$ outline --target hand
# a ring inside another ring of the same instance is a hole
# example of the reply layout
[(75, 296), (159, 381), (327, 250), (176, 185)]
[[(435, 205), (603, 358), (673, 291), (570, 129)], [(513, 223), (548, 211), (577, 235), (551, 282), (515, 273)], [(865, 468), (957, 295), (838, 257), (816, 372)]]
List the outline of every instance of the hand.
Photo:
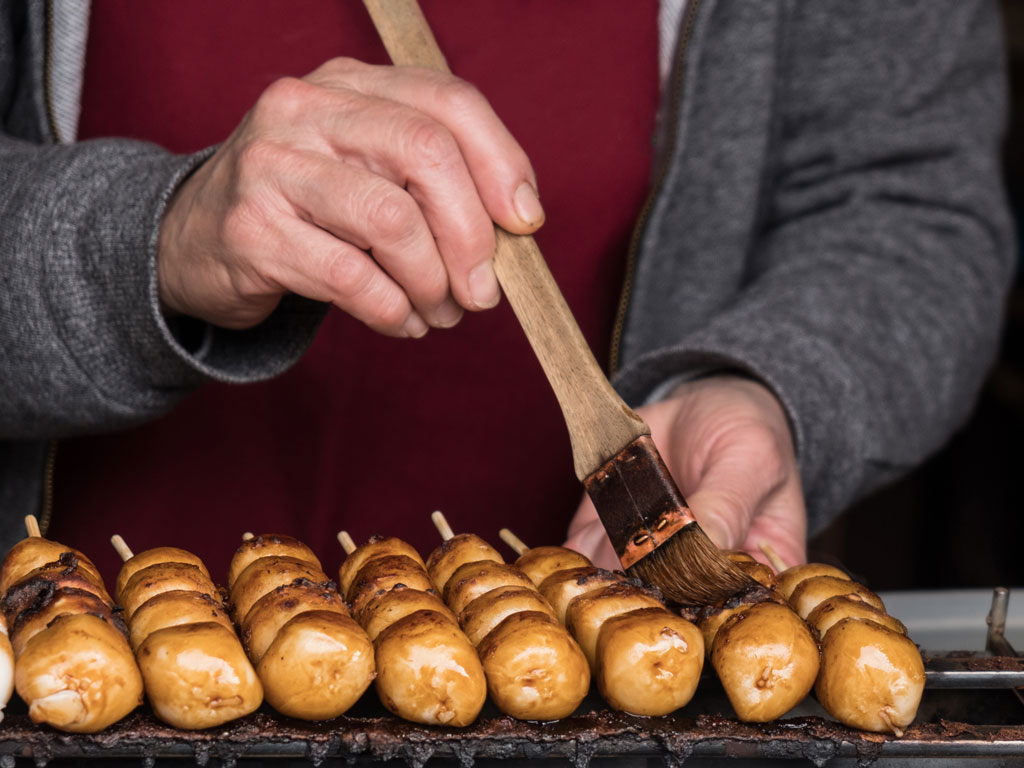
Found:
[[(755, 381), (732, 376), (715, 376), (681, 384), (667, 400), (636, 409), (650, 426), (655, 443), (702, 529), (720, 548), (743, 549), (766, 563), (758, 545), (768, 542), (790, 566), (806, 561), (806, 513), (789, 424), (781, 405), (770, 391)], [(589, 498), (585, 497), (570, 525), (566, 545), (590, 557), (596, 564), (609, 569), (621, 567)]]
[(175, 193), (161, 227), (157, 265), (161, 301), (169, 313), (190, 315), (224, 327), (239, 329), (259, 324), (288, 292), (335, 304), (377, 331), (394, 336), (422, 336), (430, 326), (447, 328), (459, 321), (463, 311), (494, 307), (500, 295), (491, 260), (494, 249), (493, 221), (515, 234), (531, 233), (543, 222), (534, 173), (525, 154), (484, 99), (472, 86), (450, 75), (412, 68), (368, 65), (348, 59), (334, 59), (302, 79), (286, 78), (271, 84), (229, 138)]

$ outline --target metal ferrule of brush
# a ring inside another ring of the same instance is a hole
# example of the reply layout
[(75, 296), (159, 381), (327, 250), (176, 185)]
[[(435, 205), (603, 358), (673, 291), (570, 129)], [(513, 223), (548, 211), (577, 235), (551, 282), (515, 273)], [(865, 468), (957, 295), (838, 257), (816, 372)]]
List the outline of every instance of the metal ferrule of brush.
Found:
[(585, 487), (594, 504), (624, 569), (629, 568), (686, 526), (696, 521), (671, 476), (650, 436), (641, 436), (629, 444), (584, 480)]

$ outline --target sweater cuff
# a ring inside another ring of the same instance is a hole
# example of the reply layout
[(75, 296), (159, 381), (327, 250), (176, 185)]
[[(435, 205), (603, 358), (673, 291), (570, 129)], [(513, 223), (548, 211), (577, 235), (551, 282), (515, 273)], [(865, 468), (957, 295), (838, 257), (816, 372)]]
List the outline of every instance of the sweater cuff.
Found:
[[(298, 297), (286, 297), (274, 313), (257, 327), (239, 332), (211, 327), (201, 329), (201, 343), (184, 345), (161, 311), (158, 299), (156, 263), (160, 225), (169, 201), (182, 182), (213, 153), (214, 147), (190, 156), (174, 156), (145, 145), (134, 145), (130, 156), (102, 180), (113, 193), (90, 196), (91, 206), (83, 215), (85, 225), (76, 232), (74, 246), (66, 251), (57, 249), (49, 254), (51, 313), (59, 320), (63, 344), (92, 382), (109, 400), (130, 409), (158, 406), (177, 392), (183, 393), (207, 379), (235, 382), (257, 381), (279, 374), (295, 363), (309, 346), (326, 311), (325, 305)], [(77, 279), (65, 279), (78, 272)]]
[[(186, 318), (179, 322), (169, 321), (162, 311), (159, 296), (157, 261), (161, 223), (170, 200), (181, 184), (215, 152), (215, 146), (187, 158), (163, 187), (151, 222), (152, 232), (148, 245), (149, 313), (167, 347), (192, 370), (207, 378), (230, 383), (246, 383), (267, 379), (280, 374), (296, 363), (309, 347), (329, 305), (293, 295), (286, 296), (268, 318), (253, 328), (238, 330), (225, 329), (197, 320)], [(192, 325), (190, 343), (183, 338), (182, 327)]]

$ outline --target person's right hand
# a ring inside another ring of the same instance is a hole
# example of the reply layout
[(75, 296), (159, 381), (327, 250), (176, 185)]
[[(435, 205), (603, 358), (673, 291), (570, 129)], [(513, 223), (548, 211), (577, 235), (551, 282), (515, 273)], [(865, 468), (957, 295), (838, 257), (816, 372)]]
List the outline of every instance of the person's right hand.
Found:
[(544, 221), (534, 174), (526, 155), (477, 90), (451, 75), (413, 68), (368, 65), (349, 59), (334, 59), (302, 79), (285, 78), (270, 85), (230, 137), (175, 193), (161, 227), (157, 265), (160, 297), (167, 313), (193, 316), (223, 327), (242, 330), (262, 322), (287, 292), (332, 303), (379, 332), (395, 336), (422, 336), (430, 326), (447, 328), (459, 321), (463, 309), (485, 309), (499, 302), (499, 289), (493, 269), (494, 222), (513, 233), (531, 233)]

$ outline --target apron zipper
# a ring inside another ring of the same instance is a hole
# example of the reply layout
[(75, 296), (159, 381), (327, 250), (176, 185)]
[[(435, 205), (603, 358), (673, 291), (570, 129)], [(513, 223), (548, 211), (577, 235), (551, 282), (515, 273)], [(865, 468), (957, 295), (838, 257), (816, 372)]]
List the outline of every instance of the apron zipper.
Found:
[(42, 496), (38, 521), (41, 533), (45, 536), (52, 520), (54, 497), (54, 474), (59, 440), (53, 439), (48, 442), (43, 481)]
[[(44, 98), (47, 124), (53, 141), (58, 144), (62, 142), (57, 124), (52, 91), (54, 31), (54, 16), (55, 10), (53, 0), (47, 0), (45, 7), (45, 31), (43, 73)], [(52, 520), (54, 497), (54, 475), (59, 440), (53, 439), (48, 442), (44, 470), (39, 513), (39, 524), (41, 533), (45, 536)]]
[(661, 191), (674, 149), (678, 122), (678, 114), (683, 94), (683, 77), (685, 70), (685, 55), (692, 33), (701, 0), (688, 0), (670, 74), (669, 89), (670, 101), (667, 106), (668, 124), (666, 132), (667, 142), (659, 158), (655, 180), (640, 211), (629, 242), (623, 285), (613, 327), (609, 353), (609, 377), (617, 371), (621, 363), (621, 347), (626, 313), (631, 299), (640, 242), (649, 220), (655, 200)]
[(45, 7), (45, 40), (43, 81), (44, 97), (47, 123), (53, 142), (59, 144), (64, 143), (61, 137), (56, 118), (56, 112), (53, 101), (52, 83), (53, 73), (54, 19), (54, 0), (47, 0)]

